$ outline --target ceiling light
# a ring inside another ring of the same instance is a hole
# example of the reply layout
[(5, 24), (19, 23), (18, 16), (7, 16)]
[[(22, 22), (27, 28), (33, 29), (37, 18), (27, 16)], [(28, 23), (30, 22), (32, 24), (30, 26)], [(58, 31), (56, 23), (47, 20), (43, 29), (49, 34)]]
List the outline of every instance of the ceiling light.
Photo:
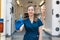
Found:
[(20, 4), (19, 0), (16, 1), (18, 5)]
[(41, 5), (45, 2), (43, 0), (42, 3), (41, 1), (39, 5)]

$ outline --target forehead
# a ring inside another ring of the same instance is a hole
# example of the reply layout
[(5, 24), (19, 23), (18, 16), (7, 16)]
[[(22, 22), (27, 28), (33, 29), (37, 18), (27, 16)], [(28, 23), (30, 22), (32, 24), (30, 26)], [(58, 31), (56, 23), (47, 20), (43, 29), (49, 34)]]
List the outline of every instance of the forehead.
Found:
[(35, 7), (32, 6), (28, 7), (28, 9), (35, 9), (33, 8)]

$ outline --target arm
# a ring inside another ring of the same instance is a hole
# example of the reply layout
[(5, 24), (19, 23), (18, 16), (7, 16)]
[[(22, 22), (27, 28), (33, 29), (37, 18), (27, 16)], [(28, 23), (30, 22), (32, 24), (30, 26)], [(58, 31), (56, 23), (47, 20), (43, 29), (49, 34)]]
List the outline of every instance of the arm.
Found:
[(42, 40), (42, 27), (43, 26), (39, 27), (39, 40)]
[(19, 29), (19, 30), (16, 31), (18, 32), (22, 32), (24, 28), (24, 23)]
[(20, 28), (19, 32), (20, 31), (21, 32), (24, 28), (24, 23)]

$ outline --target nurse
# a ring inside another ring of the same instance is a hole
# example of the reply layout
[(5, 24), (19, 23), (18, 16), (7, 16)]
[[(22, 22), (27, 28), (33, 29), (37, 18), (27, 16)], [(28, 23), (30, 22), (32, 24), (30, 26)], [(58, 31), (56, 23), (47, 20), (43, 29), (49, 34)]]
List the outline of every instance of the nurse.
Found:
[(43, 24), (41, 20), (39, 19), (37, 19), (39, 18), (35, 16), (34, 13), (35, 12), (34, 9), (35, 11), (34, 6), (30, 5), (29, 7), (28, 5), (28, 15), (29, 17), (23, 21), (23, 25), (20, 27), (20, 31), (24, 30), (23, 29), (24, 27), (26, 31), (24, 36), (23, 40), (42, 40), (42, 28)]

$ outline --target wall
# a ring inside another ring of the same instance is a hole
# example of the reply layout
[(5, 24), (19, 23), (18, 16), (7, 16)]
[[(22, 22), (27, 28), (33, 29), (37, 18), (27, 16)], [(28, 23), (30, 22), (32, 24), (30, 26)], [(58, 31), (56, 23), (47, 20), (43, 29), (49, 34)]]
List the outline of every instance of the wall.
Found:
[(16, 1), (14, 0), (13, 0), (14, 12), (15, 16), (15, 20), (16, 20), (20, 18), (20, 14), (23, 14), (23, 7), (17, 5)]
[[(27, 13), (27, 6), (31, 4), (32, 3), (28, 3), (26, 0), (24, 1), (25, 0), (20, 0), (20, 1), (22, 5), (22, 7), (17, 5), (16, 1), (14, 2), (15, 10), (15, 19), (19, 19), (20, 15), (20, 14), (24, 15), (22, 14)], [(33, 1), (32, 5), (40, 5), (36, 2), (35, 1), (37, 0)], [(37, 10), (36, 8), (35, 12)], [(40, 11), (41, 10), (37, 11), (40, 12)], [(40, 0), (39, 1), (40, 3)]]
[(4, 22), (4, 25), (3, 28), (4, 26), (3, 30), (4, 28), (2, 35), (1, 33), (2, 36), (6, 35), (6, 0), (1, 0), (1, 18), (5, 19), (4, 20), (3, 24)]
[(52, 0), (46, 0), (46, 4), (45, 2), (46, 8), (46, 20), (45, 18), (46, 22), (46, 27), (49, 28), (47, 27), (52, 28)]
[(1, 0), (0, 1), (0, 19), (1, 17)]

